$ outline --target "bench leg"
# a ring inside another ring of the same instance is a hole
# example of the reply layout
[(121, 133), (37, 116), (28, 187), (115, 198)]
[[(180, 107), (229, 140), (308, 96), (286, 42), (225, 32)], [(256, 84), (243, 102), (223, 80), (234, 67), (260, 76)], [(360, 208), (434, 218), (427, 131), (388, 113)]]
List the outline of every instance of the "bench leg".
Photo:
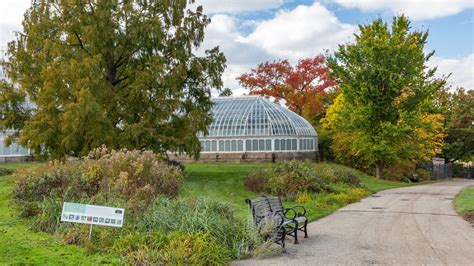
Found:
[(281, 235), (280, 239), (282, 248), (285, 248), (286, 231), (286, 229), (285, 228), (281, 228), (279, 232)]
[(306, 219), (304, 226), (304, 232), (305, 234), (304, 238), (308, 238), (307, 228), (307, 224), (308, 222)]
[(298, 225), (296, 222), (294, 230), (294, 244), (299, 244), (298, 239), (297, 233), (298, 229)]

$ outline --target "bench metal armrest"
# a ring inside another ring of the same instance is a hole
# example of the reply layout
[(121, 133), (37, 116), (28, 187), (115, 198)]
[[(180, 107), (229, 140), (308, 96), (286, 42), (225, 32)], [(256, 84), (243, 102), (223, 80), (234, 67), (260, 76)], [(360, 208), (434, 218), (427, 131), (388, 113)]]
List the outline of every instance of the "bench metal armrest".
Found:
[(286, 208), (285, 211), (285, 216), (290, 210), (292, 211), (294, 215), (293, 214), (293, 219), (300, 216), (305, 216), (306, 214), (306, 210), (304, 206), (297, 205), (299, 206), (294, 206), (290, 208)]
[(297, 214), (297, 212), (292, 208), (285, 208), (283, 211), (285, 218), (289, 219), (293, 219), (296, 218)]

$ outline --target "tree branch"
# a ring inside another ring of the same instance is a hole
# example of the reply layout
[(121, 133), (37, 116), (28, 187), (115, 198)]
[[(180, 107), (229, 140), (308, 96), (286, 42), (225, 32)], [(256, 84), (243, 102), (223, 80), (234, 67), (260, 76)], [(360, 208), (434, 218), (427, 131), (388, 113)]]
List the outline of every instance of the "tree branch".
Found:
[(92, 56), (92, 55), (87, 48), (86, 49), (81, 39), (76, 31), (74, 31), (74, 33), (79, 43), (79, 45), (81, 48), (82, 49), (90, 56)]

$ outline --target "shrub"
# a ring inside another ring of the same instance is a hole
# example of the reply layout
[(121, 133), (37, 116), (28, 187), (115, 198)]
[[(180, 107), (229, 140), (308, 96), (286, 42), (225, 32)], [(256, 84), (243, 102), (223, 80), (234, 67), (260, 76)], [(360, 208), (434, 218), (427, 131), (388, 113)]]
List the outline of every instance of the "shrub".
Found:
[(20, 208), (20, 216), (27, 217), (37, 215), (42, 211), (41, 206), (46, 198), (51, 199), (67, 199), (74, 200), (83, 197), (91, 196), (98, 191), (93, 187), (83, 178), (77, 162), (73, 162), (61, 163), (56, 160), (47, 164), (42, 164), (35, 167), (20, 170), (15, 174), (16, 184), (13, 190), (13, 198)]
[(14, 171), (11, 169), (0, 167), (0, 176), (4, 176), (13, 174)]
[(168, 161), (150, 151), (143, 151), (133, 150), (109, 151), (105, 148), (101, 148), (92, 152), (84, 162), (86, 169), (85, 174), (89, 180), (98, 181), (98, 185), (104, 188), (102, 190), (108, 189), (133, 200), (139, 200), (150, 201), (149, 195), (157, 195), (176, 196), (183, 181), (183, 173), (179, 168), (168, 163)]
[(453, 163), (452, 168), (453, 166), (453, 177), (467, 177), (468, 171), (468, 167), (467, 167), (460, 163)]
[(297, 195), (295, 201), (296, 203), (301, 204), (310, 203), (312, 200), (311, 194), (306, 192), (302, 192)]
[(405, 161), (403, 162), (399, 162), (392, 165), (386, 168), (382, 171), (382, 176), (386, 179), (396, 181), (406, 181), (413, 177), (414, 172), (415, 174), (415, 170), (416, 164), (413, 162)]
[(174, 166), (181, 170), (183, 172), (185, 171), (185, 167), (183, 163), (179, 161), (172, 159), (167, 159), (168, 166), (169, 165)]
[(134, 150), (109, 151), (105, 148), (101, 148), (92, 152), (88, 157), (81, 161), (69, 161), (63, 162), (55, 161), (21, 171), (16, 174), (16, 185), (13, 191), (13, 197), (20, 207), (22, 216), (32, 216), (40, 214), (44, 199), (57, 199), (61, 201), (73, 201), (80, 202), (84, 198), (87, 202), (102, 203), (109, 198), (122, 198), (126, 204), (132, 207), (141, 207), (131, 209), (138, 209), (146, 207), (157, 195), (163, 195), (171, 197), (176, 196), (183, 181), (183, 173), (177, 168), (168, 164), (166, 160), (149, 151), (142, 152)]
[(266, 170), (267, 178), (264, 187), (264, 191), (274, 195), (287, 196), (285, 197), (293, 198), (300, 192), (319, 192), (329, 190), (329, 186), (324, 182), (312, 166), (308, 163), (297, 161), (284, 161), (276, 164), (271, 168)]
[(264, 192), (275, 195), (287, 197), (294, 199), (300, 193), (308, 192), (309, 193), (332, 192), (334, 184), (345, 184), (349, 186), (361, 187), (361, 183), (358, 177), (359, 172), (353, 169), (328, 163), (319, 163), (315, 164), (298, 161), (284, 161), (278, 163), (267, 169), (261, 169), (254, 172), (245, 178), (244, 185), (248, 190), (259, 193)]
[(326, 163), (319, 163), (314, 165), (314, 167), (321, 177), (325, 182), (330, 183), (341, 183), (346, 184), (352, 186), (361, 186), (360, 180), (357, 175), (360, 174), (358, 171), (344, 166), (334, 164)]
[(418, 168), (418, 170), (417, 168), (415, 172), (421, 179), (422, 180), (431, 180), (432, 178), (432, 176), (431, 171), (430, 171), (422, 168)]
[(244, 186), (249, 190), (258, 193), (263, 192), (265, 183), (266, 181), (267, 171), (260, 169), (252, 173), (244, 179)]

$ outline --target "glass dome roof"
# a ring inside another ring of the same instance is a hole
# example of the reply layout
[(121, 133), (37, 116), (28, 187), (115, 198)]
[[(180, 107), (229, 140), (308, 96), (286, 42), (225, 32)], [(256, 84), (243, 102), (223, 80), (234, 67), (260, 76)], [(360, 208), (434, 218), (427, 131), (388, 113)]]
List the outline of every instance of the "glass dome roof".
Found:
[[(213, 117), (213, 121), (207, 130), (209, 134), (205, 137), (252, 137), (275, 136), (297, 136), (316, 137), (317, 135), (312, 125), (303, 118), (295, 113), (283, 107), (264, 98), (256, 96), (245, 96), (241, 97), (226, 97), (214, 98), (212, 111)], [(198, 137), (204, 137), (201, 132)]]

